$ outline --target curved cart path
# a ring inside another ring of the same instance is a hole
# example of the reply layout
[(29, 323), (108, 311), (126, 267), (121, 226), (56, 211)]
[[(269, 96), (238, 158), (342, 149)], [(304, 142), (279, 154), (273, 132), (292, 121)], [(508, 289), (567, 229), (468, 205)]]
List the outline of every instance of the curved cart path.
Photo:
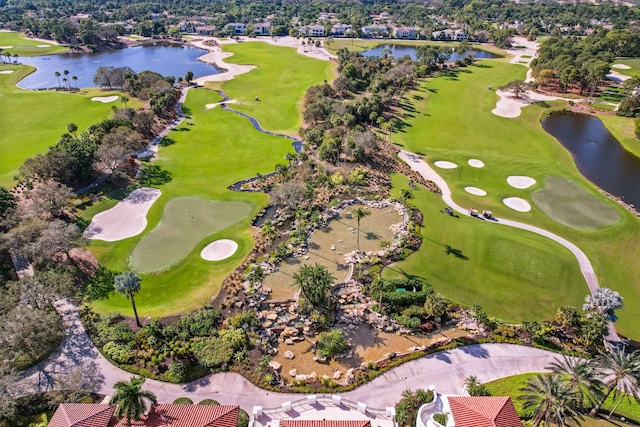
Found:
[[(546, 237), (560, 244), (569, 250), (575, 257), (579, 264), (580, 270), (586, 282), (590, 292), (593, 294), (599, 288), (599, 284), (594, 269), (588, 258), (581, 249), (567, 240), (555, 234), (541, 228), (527, 224), (507, 219), (501, 219), (497, 222), (489, 221), (491, 222), (529, 231)], [(405, 150), (400, 150), (399, 157), (404, 161), (414, 170), (421, 174), (425, 179), (433, 181), (441, 189), (442, 197), (446, 204), (459, 213), (465, 215), (469, 216), (468, 210), (463, 208), (455, 203), (452, 198), (450, 190), (445, 180), (423, 160), (420, 156)], [(608, 333), (605, 339), (611, 343), (619, 343), (620, 339), (612, 322), (608, 323)]]
[[(364, 402), (373, 407), (393, 406), (404, 389), (425, 388), (432, 385), (441, 393), (462, 393), (464, 385), (464, 379), (470, 375), (474, 375), (483, 382), (507, 376), (530, 372), (541, 372), (558, 354), (543, 350), (523, 346), (504, 344), (480, 344), (442, 351), (404, 364), (389, 371), (372, 381), (342, 395), (347, 399)], [(59, 301), (56, 305), (67, 327), (66, 336), (59, 349), (46, 360), (24, 372), (15, 390), (21, 395), (63, 388), (65, 378), (74, 371), (82, 373), (82, 387), (108, 395), (113, 394), (113, 385), (119, 381), (128, 381), (132, 374), (114, 366), (100, 354), (89, 338), (78, 317), (77, 309), (68, 301)], [(237, 373), (225, 372), (210, 375), (187, 384), (174, 384), (151, 380), (146, 381), (144, 388), (153, 392), (161, 403), (170, 403), (179, 397), (188, 396), (195, 402), (208, 398), (213, 398), (223, 404), (237, 404), (250, 411), (252, 406), (277, 407), (284, 402), (301, 398), (301, 394), (279, 393), (264, 390), (254, 385)]]

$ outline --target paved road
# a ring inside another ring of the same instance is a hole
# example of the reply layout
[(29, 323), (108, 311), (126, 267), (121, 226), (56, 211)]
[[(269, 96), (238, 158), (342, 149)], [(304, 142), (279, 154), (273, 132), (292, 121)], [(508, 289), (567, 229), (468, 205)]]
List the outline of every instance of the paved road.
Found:
[[(592, 294), (600, 287), (592, 265), (587, 257), (582, 250), (572, 243), (565, 239), (555, 234), (543, 229), (528, 224), (506, 219), (501, 219), (497, 222), (490, 222), (492, 223), (504, 225), (529, 231), (546, 237), (560, 244), (568, 249), (575, 257), (579, 264), (580, 270), (587, 284), (589, 290)], [(446, 181), (419, 156), (406, 150), (401, 150), (399, 157), (409, 165), (414, 170), (421, 174), (425, 179), (433, 181), (440, 188), (444, 202), (457, 212), (463, 215), (469, 216), (468, 210), (463, 208), (455, 203), (452, 198), (450, 190)], [(620, 339), (612, 322), (608, 323), (608, 333), (605, 339), (611, 343), (619, 343)]]
[[(501, 344), (483, 344), (469, 346), (441, 352), (403, 364), (353, 391), (342, 394), (346, 398), (367, 403), (371, 407), (383, 408), (395, 404), (403, 390), (429, 387), (433, 385), (440, 393), (462, 393), (464, 379), (470, 375), (475, 375), (483, 382), (511, 375), (529, 372), (541, 372), (558, 354), (524, 346)], [(82, 383), (71, 383), (73, 387), (82, 387), (109, 395), (113, 393), (113, 385), (118, 381), (128, 381), (132, 374), (115, 367), (100, 354), (87, 335), (79, 319), (76, 308), (65, 300), (56, 304), (67, 326), (66, 337), (58, 350), (42, 363), (24, 373), (16, 388), (21, 395), (63, 388), (74, 376), (74, 372), (81, 374)], [(223, 404), (238, 404), (249, 411), (255, 405), (266, 407), (280, 406), (283, 402), (302, 398), (299, 394), (276, 393), (260, 389), (237, 373), (221, 373), (211, 375), (188, 384), (172, 384), (148, 379), (144, 387), (155, 393), (160, 403), (170, 403), (178, 397), (188, 396), (195, 402), (208, 398), (213, 398)]]

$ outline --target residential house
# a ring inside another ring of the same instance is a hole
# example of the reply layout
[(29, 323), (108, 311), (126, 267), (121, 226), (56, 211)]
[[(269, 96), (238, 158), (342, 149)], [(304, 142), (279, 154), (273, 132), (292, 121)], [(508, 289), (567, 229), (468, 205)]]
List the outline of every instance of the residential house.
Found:
[(325, 35), (325, 27), (319, 24), (315, 24), (313, 25), (307, 26), (300, 28), (299, 33), (301, 35), (309, 37), (324, 37)]
[(432, 36), (434, 40), (452, 40), (452, 39), (454, 35), (454, 31), (450, 29), (446, 29), (441, 31), (436, 31), (432, 33)]
[(411, 27), (399, 27), (394, 29), (394, 37), (398, 39), (418, 39), (420, 35), (419, 29)]
[(195, 27), (195, 33), (199, 35), (210, 36), (214, 34), (216, 30), (216, 26), (212, 25), (201, 25)]
[(257, 36), (271, 35), (271, 24), (268, 22), (261, 22), (263, 23), (258, 23), (253, 25), (253, 34)]
[(374, 25), (362, 26), (361, 31), (362, 37), (367, 38), (381, 38), (389, 36), (389, 31), (385, 25), (373, 24)]
[(466, 30), (460, 29), (456, 30), (455, 30), (453, 34), (453, 38), (458, 41), (468, 40), (470, 38), (469, 37), (465, 31)]
[(347, 32), (351, 31), (352, 29), (352, 25), (348, 24), (344, 24), (338, 23), (339, 24), (334, 24), (330, 30), (330, 35), (334, 36), (335, 37), (342, 37), (346, 36)]
[(247, 24), (243, 23), (230, 23), (225, 25), (224, 29), (229, 32), (233, 35), (245, 35), (247, 30)]
[[(239, 406), (220, 405), (216, 406), (210, 405), (176, 404), (155, 404), (150, 407), (148, 412), (138, 421), (132, 421), (131, 427), (236, 427), (239, 411)], [(127, 427), (126, 419), (123, 418), (119, 420), (113, 416), (116, 406), (103, 404), (76, 404), (64, 403), (59, 406), (48, 424), (49, 427)]]
[(517, 413), (510, 397), (504, 396), (442, 396), (436, 395), (434, 402), (424, 405), (420, 410), (416, 422), (416, 427), (425, 427), (434, 424), (432, 418), (435, 413), (441, 413), (450, 414), (446, 427), (524, 427)]

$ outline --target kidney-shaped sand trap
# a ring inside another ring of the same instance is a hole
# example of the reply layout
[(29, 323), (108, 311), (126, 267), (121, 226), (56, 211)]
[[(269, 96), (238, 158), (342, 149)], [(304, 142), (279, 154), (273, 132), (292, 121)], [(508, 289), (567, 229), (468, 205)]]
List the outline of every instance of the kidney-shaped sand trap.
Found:
[(15, 71), (13, 70), (2, 70), (1, 72), (0, 70), (0, 74), (11, 74)]
[(476, 168), (481, 168), (485, 166), (484, 162), (480, 161), (482, 160), (474, 159), (469, 159), (468, 162), (469, 165)]
[(0, 46), (0, 49), (11, 49), (15, 46)]
[(91, 223), (84, 232), (84, 237), (90, 239), (107, 241), (111, 242), (129, 238), (141, 233), (147, 225), (147, 221), (146, 216), (150, 208), (160, 195), (161, 193), (159, 189), (151, 188), (140, 188), (135, 190), (111, 209), (100, 213), (94, 216)]
[(238, 245), (235, 241), (227, 239), (222, 239), (213, 242), (209, 244), (204, 248), (202, 250), (200, 254), (202, 258), (208, 261), (218, 261), (223, 260), (231, 256), (235, 253), (238, 248)]
[(625, 64), (624, 64), (616, 63), (618, 64), (613, 64), (611, 67), (615, 69), (622, 69), (626, 70), (631, 69), (631, 67)]
[(48, 44), (40, 44), (42, 45), (37, 45), (38, 48), (47, 48), (52, 46)]
[(457, 168), (457, 164), (447, 161), (437, 161), (433, 164), (437, 167), (443, 169), (452, 169)]
[(467, 192), (473, 195), (480, 196), (486, 196), (487, 194), (487, 192), (486, 191), (476, 187), (469, 186), (464, 188), (466, 192)]
[(508, 207), (516, 211), (521, 212), (528, 212), (531, 210), (531, 206), (527, 200), (517, 197), (511, 197), (503, 199), (503, 203)]
[(534, 185), (537, 181), (533, 178), (526, 176), (509, 176), (507, 179), (508, 184), (515, 188), (520, 189), (525, 189), (530, 187)]
[(93, 101), (105, 103), (110, 103), (116, 101), (119, 97), (118, 95), (114, 95), (112, 96), (107, 96), (101, 97), (103, 96), (93, 97), (92, 96), (91, 101)]

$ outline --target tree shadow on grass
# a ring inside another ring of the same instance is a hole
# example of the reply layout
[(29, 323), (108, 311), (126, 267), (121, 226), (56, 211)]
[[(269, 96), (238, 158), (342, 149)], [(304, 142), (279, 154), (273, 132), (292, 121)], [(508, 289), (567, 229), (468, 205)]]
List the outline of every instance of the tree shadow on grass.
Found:
[(438, 242), (427, 237), (424, 237), (424, 239), (444, 248), (446, 252), (447, 255), (453, 255), (457, 258), (466, 261), (470, 260), (469, 259), (460, 249), (454, 248), (452, 246)]

